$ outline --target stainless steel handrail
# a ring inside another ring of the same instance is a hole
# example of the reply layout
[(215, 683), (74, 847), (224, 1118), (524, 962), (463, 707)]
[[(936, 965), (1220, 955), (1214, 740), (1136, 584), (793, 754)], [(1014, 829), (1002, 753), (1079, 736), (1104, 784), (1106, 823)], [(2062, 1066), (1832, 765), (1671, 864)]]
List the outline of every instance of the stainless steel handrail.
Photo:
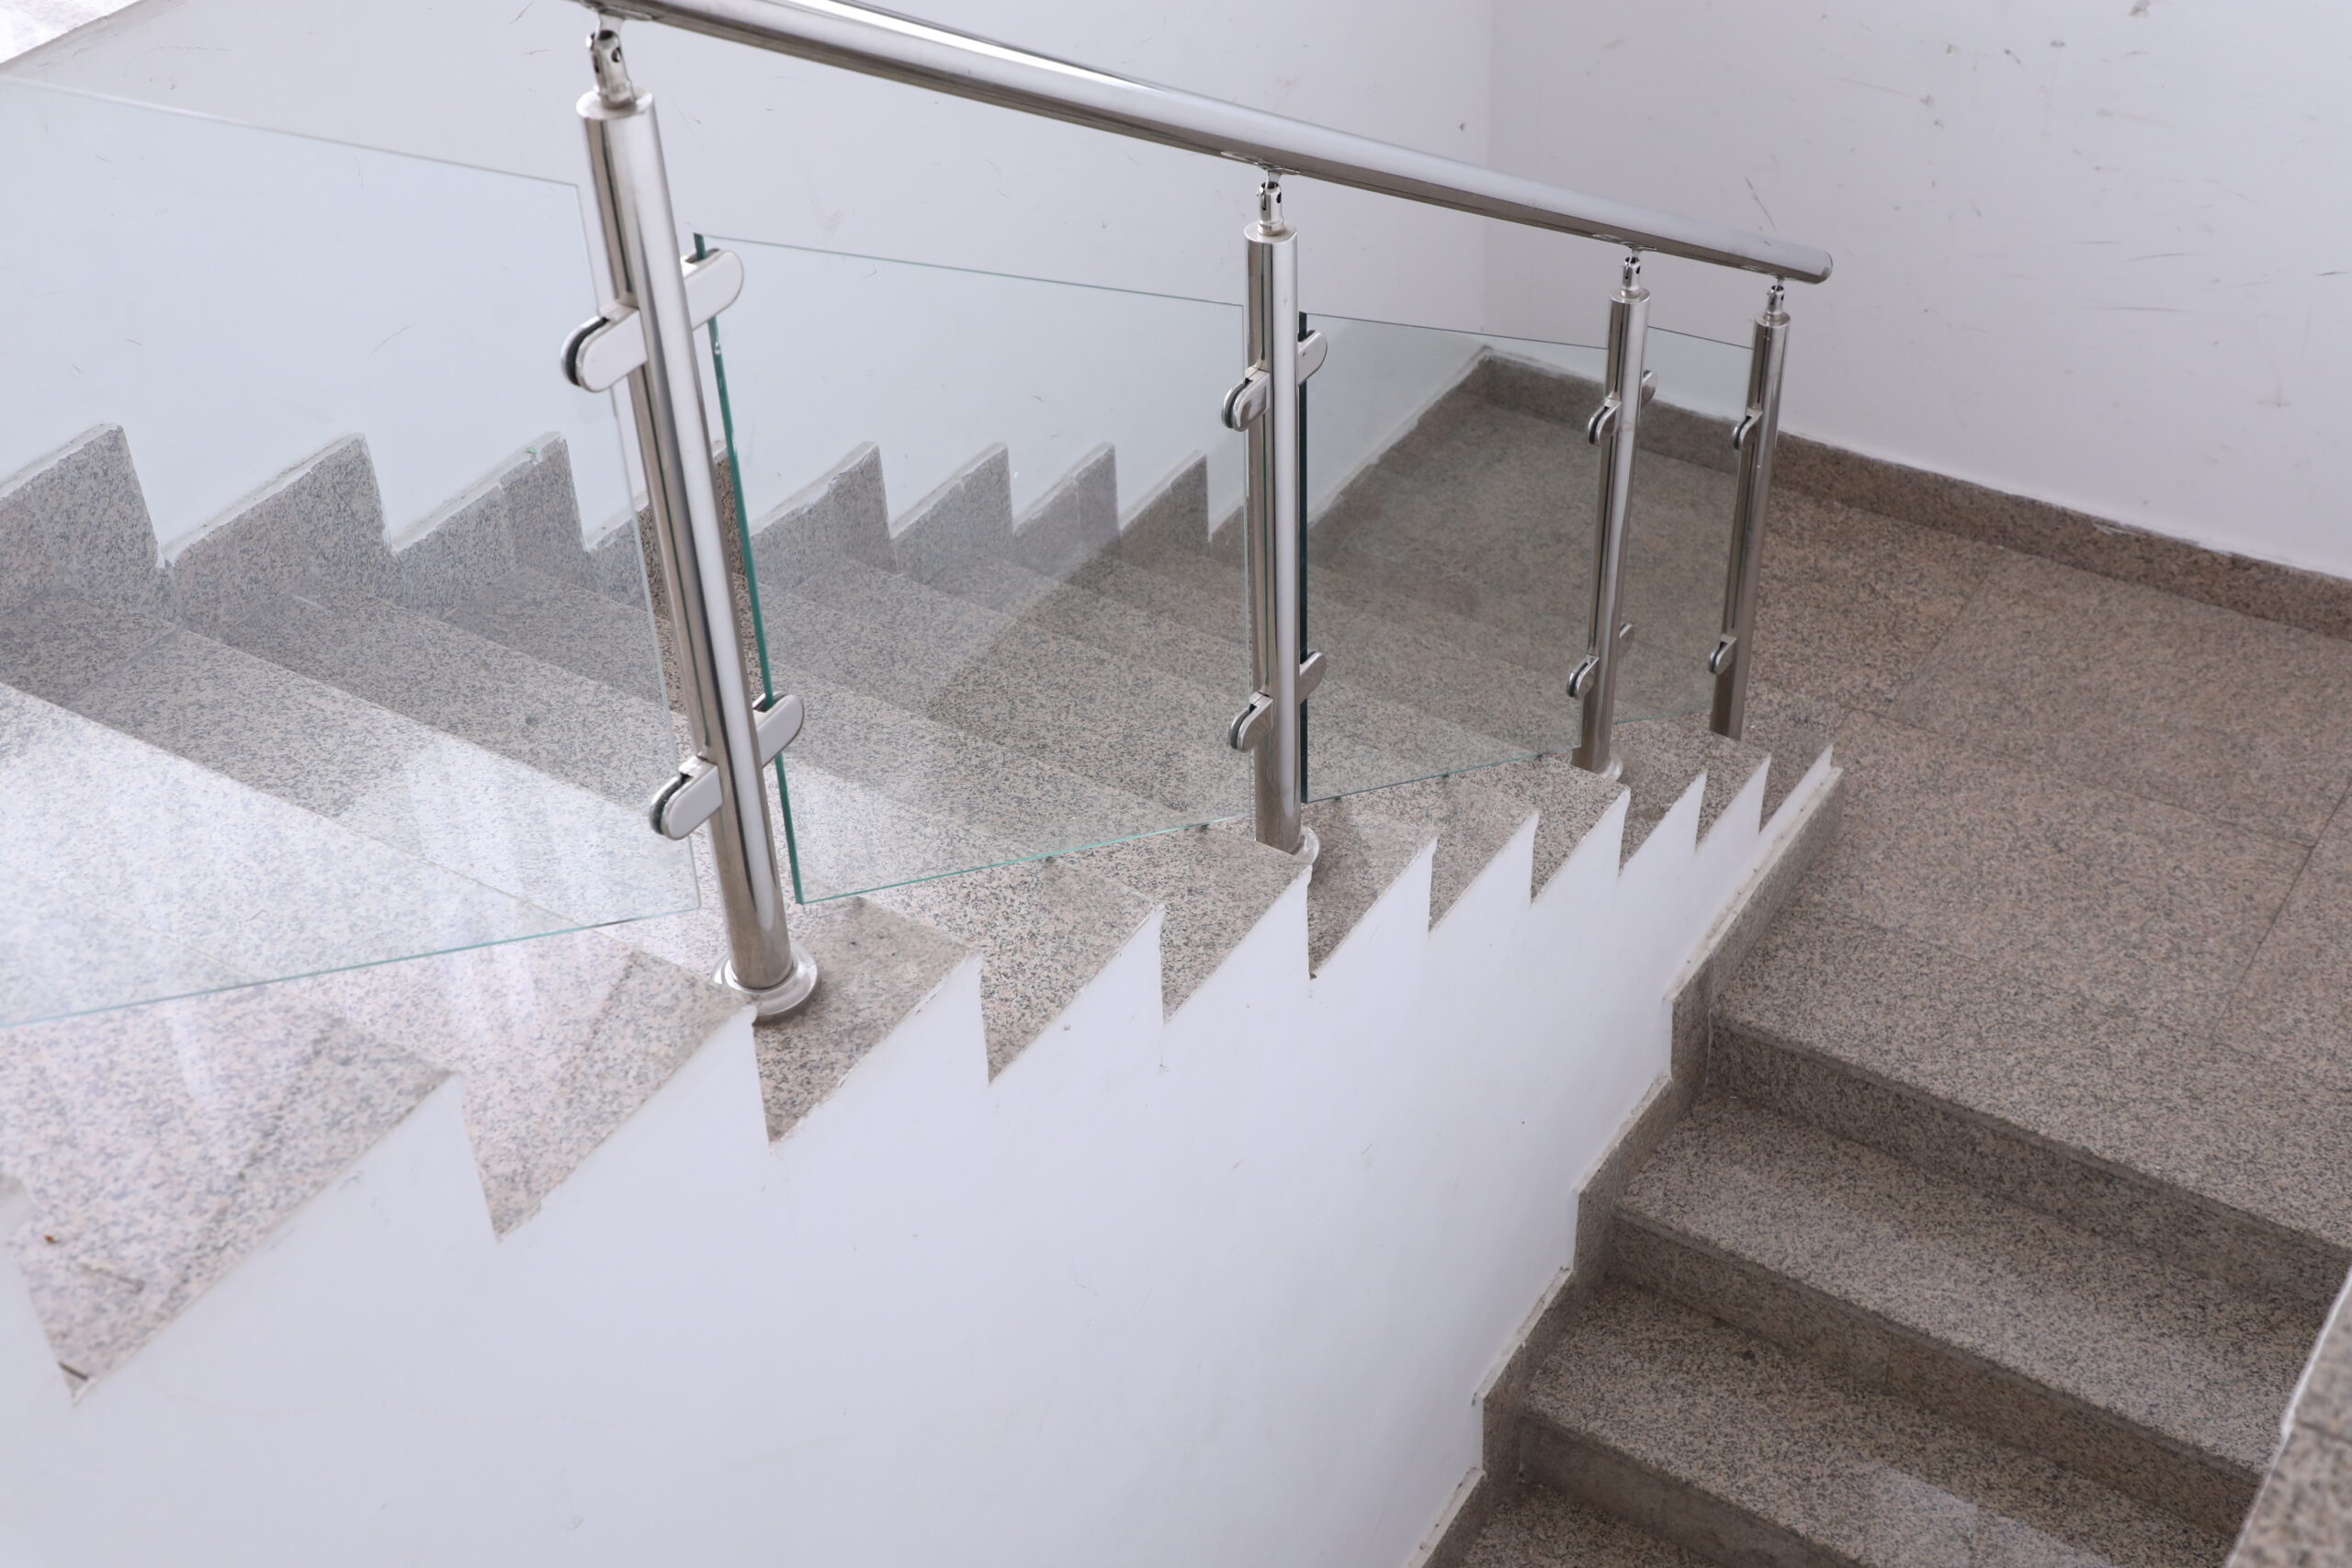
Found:
[(884, 11), (826, 0), (581, 0), (605, 15), (633, 17), (947, 94), (1191, 151), (1499, 220), (1809, 283), (1826, 280), (1834, 264), (1826, 251), (1564, 188), (1057, 59)]

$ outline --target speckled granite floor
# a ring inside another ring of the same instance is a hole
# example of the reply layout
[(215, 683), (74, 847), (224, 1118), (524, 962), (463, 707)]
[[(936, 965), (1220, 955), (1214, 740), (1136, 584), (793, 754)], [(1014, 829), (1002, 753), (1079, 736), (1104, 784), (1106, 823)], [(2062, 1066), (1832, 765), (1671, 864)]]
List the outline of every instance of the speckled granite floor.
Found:
[[(1825, 501), (1782, 495), (1769, 540), (1758, 644), (1760, 729), (1785, 719), (1832, 734), (1849, 793), (1841, 833), (1717, 1006), (1704, 1099), (1630, 1183), (1617, 1211), (1600, 1291), (1534, 1378), (1520, 1429), (1527, 1482), (1454, 1558), (1485, 1568), (1625, 1562), (1871, 1565), (2219, 1564), (2230, 1552), (2352, 1247), (2352, 645)], [(2352, 1433), (2340, 1419), (2341, 1348), (2313, 1365), (2286, 1454), (2239, 1552), (2246, 1564), (2352, 1562)]]

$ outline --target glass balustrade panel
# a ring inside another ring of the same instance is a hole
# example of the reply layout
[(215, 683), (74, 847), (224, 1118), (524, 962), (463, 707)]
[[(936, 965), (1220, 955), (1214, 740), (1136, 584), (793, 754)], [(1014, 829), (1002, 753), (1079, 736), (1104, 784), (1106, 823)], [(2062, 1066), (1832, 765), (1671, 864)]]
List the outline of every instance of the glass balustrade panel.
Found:
[(1599, 401), (1600, 348), (1328, 316), (1310, 316), (1306, 325), (1327, 340), (1327, 360), (1306, 387), (1306, 645), (1329, 660), (1328, 673), (1307, 707), (1307, 796), (1322, 798), (1574, 748), (1577, 712), (1564, 687), (1586, 644), (1598, 460), (1585, 426)]
[(644, 806), (676, 762), (613, 399), (571, 389), (556, 368), (565, 335), (596, 308), (579, 193), (571, 187), (17, 84), (0, 84), (0, 295), (8, 322), (8, 375), (0, 380), (0, 1024), (55, 1016), (673, 912), (698, 901), (690, 852), (650, 831)]
[(807, 703), (805, 728), (780, 761), (798, 897), (813, 901), (1246, 814), (1250, 768), (1225, 736), (1251, 691), (1240, 565), (1210, 527), (1239, 506), (1242, 440), (1221, 424), (1220, 404), (1243, 370), (1243, 317), (1235, 306), (712, 237), (698, 242), (743, 257), (744, 290), (712, 326), (731, 459), (725, 478), (752, 571), (767, 681)]
[(1713, 678), (1708, 667), (1719, 637), (1732, 530), (1736, 454), (1731, 437), (1745, 409), (1749, 355), (1747, 347), (1653, 327), (1647, 334), (1645, 363), (1656, 378), (1655, 396), (1643, 412), (1630, 510), (1623, 603), (1624, 620), (1633, 626), (1619, 671), (1617, 718), (1619, 726), (1706, 713), (1712, 703)]

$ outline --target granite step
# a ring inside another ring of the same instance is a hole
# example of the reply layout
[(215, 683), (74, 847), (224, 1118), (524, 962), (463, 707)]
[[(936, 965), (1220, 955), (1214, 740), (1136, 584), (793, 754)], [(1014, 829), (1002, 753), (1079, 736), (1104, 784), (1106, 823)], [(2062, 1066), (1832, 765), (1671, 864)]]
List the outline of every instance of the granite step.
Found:
[(174, 629), (141, 649), (137, 657), (62, 699), (74, 711), (324, 818), (585, 925), (665, 912), (691, 906), (696, 897), (686, 852), (647, 832), (642, 809), (612, 801), (190, 630)]
[[(648, 623), (644, 611), (591, 592), (576, 576), (517, 567), (469, 593), (435, 553), (461, 557), (429, 536), (411, 542), (393, 563), (405, 572), (366, 577), (402, 601), (303, 577), (288, 592), (223, 596), (237, 613), (214, 616), (224, 637), (276, 665), (638, 807), (676, 756), (673, 721), (633, 675)], [(1005, 838), (997, 829), (1066, 829), (1069, 799), (1078, 794), (1108, 836), (1166, 827), (1167, 813), (940, 725), (914, 723), (856, 694), (813, 685), (808, 694), (840, 722), (818, 727), (868, 775), (899, 784), (912, 800), (897, 799), (826, 767), (828, 744), (804, 740), (792, 758), (795, 824), (823, 844), (842, 883), (864, 886), (1013, 861), (1070, 840)], [(1085, 986), (1150, 914), (1151, 901), (1092, 872), (1034, 862), (888, 891), (881, 902), (980, 949), (991, 1058), (1000, 1069)], [(628, 929), (645, 950), (707, 969), (724, 949), (716, 908), (707, 908)], [(939, 816), (940, 791), (917, 786), (944, 763), (972, 770), (990, 787), (961, 800), (981, 821)], [(1173, 920), (1195, 952), (1216, 947), (1197, 928), (1233, 924), (1232, 900), (1201, 900)], [(270, 562), (266, 534), (232, 540), (242, 566)], [(634, 768), (627, 739), (660, 736), (647, 766)], [(356, 472), (363, 449), (340, 459)], [(1262, 876), (1242, 892), (1262, 897)], [(933, 743), (955, 736), (951, 756)]]
[(1462, 1557), (1458, 1568), (1702, 1568), (1703, 1560), (1622, 1519), (1596, 1510), (1543, 1483), (1513, 1483)]
[[(996, 557), (980, 557), (933, 581), (933, 586), (1069, 641), (1170, 675), (1206, 691), (1228, 691), (1236, 711), (1250, 688), (1243, 610), (1231, 605), (1232, 636), (1219, 636), (1115, 598), (1101, 595)], [(1323, 755), (1376, 761), (1383, 769), (1402, 769), (1404, 777), (1430, 776), (1521, 754), (1522, 748), (1384, 695), (1336, 671), (1317, 689), (1312, 708), (1315, 745)]]
[[(1014, 527), (1002, 450), (985, 454), (888, 531), (876, 453), (865, 447), (759, 523), (751, 544), (772, 652), (818, 678), (1013, 748), (1073, 773), (1176, 808), (1167, 825), (1229, 817), (1246, 808), (1247, 779), (1223, 738), (1247, 691), (1246, 665), (1202, 643), (1182, 668), (1170, 671), (1171, 648), (1145, 661), (1131, 649), (1167, 643), (1126, 607), (1088, 606), (1065, 595), (1057, 607), (1091, 629), (1076, 636), (1040, 605), (1053, 584), (1115, 528), (1106, 513), (1092, 523), (1048, 497), (1045, 518)], [(1396, 780), (1455, 764), (1479, 742), (1440, 722), (1391, 707), (1365, 716), (1383, 727), (1380, 734), (1335, 731), (1324, 739), (1325, 753), (1354, 776)], [(1416, 749), (1410, 756), (1389, 756), (1381, 744), (1388, 738)]]
[(441, 1082), (445, 1074), (414, 1055), (274, 987), (248, 987), (9, 1030), (0, 1059), (0, 1167), (26, 1190), (30, 1220), (5, 1238), (68, 1386), (77, 1392), (117, 1368), (261, 1244), (308, 1199), (332, 1183)]
[(640, 807), (676, 766), (676, 737), (668, 709), (375, 595), (346, 589), (316, 588), (263, 598), (236, 620), (217, 626), (211, 635), (250, 654), (627, 807)]
[(1618, 1280), (1604, 1282), (1564, 1344), (1535, 1370), (1528, 1393), (1522, 1452), (1526, 1475), (1714, 1563), (1795, 1568), (1915, 1568), (1923, 1563), (2000, 1564), (2007, 1568), (2218, 1568), (2230, 1536), (2076, 1473), (1920, 1404), (1860, 1384), (1764, 1337)]
[(1435, 840), (1430, 899), (1430, 923), (1433, 930), (1501, 850), (1536, 814), (1523, 794), (1492, 776), (1493, 769), (1423, 780), (1348, 796), (1388, 821), (1412, 828), (1423, 841)]
[(1070, 858), (1075, 865), (1103, 876), (1162, 906), (1160, 953), (1164, 1014), (1173, 1017), (1290, 888), (1312, 873), (1310, 866), (1256, 841), (1245, 822), (1229, 822), (1146, 836), (1091, 849)]
[[(788, 783), (811, 769), (826, 777), (793, 793), (798, 873), (803, 897), (820, 899), (1168, 828), (1167, 806), (1085, 779), (1025, 753), (822, 679), (790, 658), (797, 640), (779, 637), (771, 649), (775, 686), (803, 697), (808, 722), (784, 761)], [(508, 581), (498, 595), (469, 603), (454, 616), (458, 624), (545, 662), (640, 696), (633, 641), (651, 641), (645, 613), (565, 581), (537, 574)], [(854, 784), (910, 808), (940, 830), (963, 824), (970, 832), (930, 831), (904, 840), (895, 854), (870, 829), (842, 819), (858, 803), (832, 784)], [(505, 614), (505, 608), (527, 602), (528, 614)]]
[(1633, 721), (1617, 726), (1612, 740), (1623, 762), (1621, 776), (1632, 797), (1622, 852), (1627, 861), (1681, 797), (1693, 777), (1704, 776), (1696, 838), (1702, 842), (1732, 802), (1760, 770), (1785, 775), (1790, 784), (1810, 766), (1812, 756), (1780, 761), (1761, 747), (1714, 734), (1704, 714), (1685, 716)]
[(238, 977), (274, 978), (554, 931), (574, 923), (546, 908), (474, 881), (33, 696), (0, 686), (0, 785), (12, 804), (0, 818), (0, 863), (89, 908), (162, 937), (176, 953)]
[(62, 887), (0, 863), (0, 1025), (68, 1017), (164, 996), (191, 995), (236, 985), (249, 978), (242, 971)]
[(1540, 894), (1589, 833), (1600, 825), (1624, 789), (1556, 758), (1538, 757), (1463, 773), (1308, 803), (1303, 819), (1320, 843), (1308, 896), (1309, 972), (1319, 973), (1357, 923), (1425, 849), (1432, 852), (1430, 922), (1434, 927), (1532, 816), (1534, 825), (1530, 897)]
[[(1170, 828), (1172, 816), (1167, 805), (1083, 777), (1045, 761), (860, 693), (830, 684), (788, 663), (775, 670), (780, 688), (801, 695), (807, 705), (808, 726), (784, 759), (786, 780), (791, 784), (797, 860), (804, 897), (814, 899), (964, 870), (1023, 856), (1070, 851)], [(872, 855), (854, 863), (838, 853), (825, 820), (798, 781), (813, 769), (968, 831), (933, 841), (926, 852)]]
[(2278, 1437), (2278, 1424), (2320, 1319), (2305, 1306), (2185, 1270), (2155, 1253), (2100, 1236), (1758, 1106), (1718, 1097), (1697, 1106), (1628, 1186), (1617, 1210), (1612, 1272), (1814, 1357), (1868, 1385), (1900, 1393), (1996, 1437), (2223, 1530), (2241, 1518)]
[(771, 626), (791, 626), (792, 663), (831, 683), (854, 690), (1166, 807), (1166, 825), (1230, 817), (1247, 809), (1248, 765), (1223, 740), (1237, 706), (1229, 696), (1131, 664), (956, 599), (906, 578), (843, 560), (784, 592), (763, 585), (762, 597)]
[(2326, 1178), (2311, 1156), (2352, 1138), (2352, 1096), (2188, 1030), (2165, 1027), (2062, 988), (2007, 975), (1994, 984), (1972, 959), (1846, 915), (1802, 891), (1760, 942), (1715, 1009), (1708, 1076), (1714, 1086), (2104, 1236), (2161, 1251), (2172, 1264), (2324, 1311), (2352, 1264), (2352, 1194)]
[[(1555, 678), (1435, 637), (1378, 613), (1323, 599), (1314, 588), (1311, 567), (1308, 641), (1331, 658), (1334, 672), (1396, 702), (1445, 716), (1529, 754), (1565, 750), (1574, 743), (1575, 708), (1562, 689), (1572, 658), (1563, 651)], [(1170, 552), (1142, 567), (1111, 556), (1091, 562), (1072, 578), (1080, 587), (1238, 642), (1247, 637), (1241, 568), (1202, 556)]]
[[(1371, 570), (1318, 554), (1319, 528), (1310, 536), (1307, 570), (1309, 640), (1369, 685), (1504, 736), (1542, 739), (1546, 749), (1566, 750), (1574, 743), (1577, 709), (1565, 695), (1566, 675), (1582, 653), (1588, 609), (1581, 586), (1564, 592), (1543, 581), (1521, 608), (1503, 615), (1444, 593), (1424, 598), (1387, 588)], [(1714, 645), (1721, 582), (1701, 595), (1694, 586), (1660, 593), (1645, 551), (1629, 561), (1628, 614), (1668, 602), (1678, 606), (1674, 619), (1640, 613), (1619, 673), (1619, 714), (1623, 721), (1693, 712), (1706, 706), (1713, 686), (1702, 667)], [(1238, 558), (1217, 545), (1204, 550), (1144, 546), (1088, 565), (1077, 579), (1094, 592), (1123, 597), (1199, 626), (1229, 626), (1244, 581)]]
[[(806, 834), (823, 837), (831, 863), (870, 892), (797, 908), (794, 927), (836, 932), (859, 927), (858, 907), (869, 906), (981, 958), (981, 1010), (990, 1073), (1001, 1072), (1046, 1030), (1159, 909), (1164, 1011), (1173, 1014), (1304, 871), (1298, 863), (1226, 828), (1171, 832), (1050, 857), (987, 838), (968, 823), (941, 818), (802, 761), (790, 768), (795, 824)], [(687, 969), (711, 974), (728, 953), (723, 916), (714, 898), (693, 911), (615, 928), (617, 939)], [(953, 862), (958, 872), (917, 881), (889, 881), (888, 869), (922, 861)], [(692, 846), (703, 886), (715, 886), (707, 836), (697, 835)], [(809, 1105), (804, 1072), (788, 1073), (793, 1119)], [(887, 1027), (878, 1016), (858, 1021), (858, 1039), (869, 1045)], [(773, 771), (766, 774), (771, 811), (781, 821), (782, 804)], [(781, 1020), (767, 1037), (786, 1043), (803, 1032)], [(869, 949), (856, 962), (871, 966), (876, 956)]]
[[(1495, 399), (1492, 377), (1475, 374), (1351, 482), (1317, 522), (1312, 537), (1319, 558), (1524, 635), (1542, 637), (1567, 604), (1581, 616), (1591, 566), (1590, 537), (1598, 456), (1577, 420), (1564, 423), (1553, 409), (1532, 412), (1525, 399)], [(1640, 641), (1664, 648), (1711, 649), (1731, 514), (1733, 476), (1713, 465), (1692, 463), (1645, 442), (1634, 476), (1624, 608)]]
[(453, 604), (440, 617), (481, 637), (588, 677), (616, 690), (658, 705), (668, 702), (660, 647), (648, 608), (623, 602), (563, 578), (529, 569), (517, 569), (485, 583)]
[[(1564, 679), (1574, 657), (1565, 650), (1556, 628), (1547, 628), (1542, 637), (1523, 637), (1475, 617), (1456, 614), (1319, 555), (1310, 534), (1308, 583), (1311, 620), (1317, 605), (1331, 603), (1368, 615), (1389, 626), (1556, 682)], [(1205, 463), (1197, 461), (1141, 505), (1105, 557), (1125, 566), (1148, 569), (1171, 559), (1208, 558), (1238, 572), (1241, 563), (1237, 519), (1227, 518), (1213, 535), (1208, 528)], [(1230, 616), (1233, 595), (1218, 592), (1214, 604)]]

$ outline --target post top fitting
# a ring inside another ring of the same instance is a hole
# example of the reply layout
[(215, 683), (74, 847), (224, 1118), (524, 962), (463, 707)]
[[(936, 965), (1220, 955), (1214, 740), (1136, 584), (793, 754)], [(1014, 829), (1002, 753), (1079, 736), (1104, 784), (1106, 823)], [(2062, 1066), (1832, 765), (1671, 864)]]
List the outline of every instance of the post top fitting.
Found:
[(1264, 170), (1259, 192), (1259, 209), (1256, 220), (1244, 228), (1245, 236), (1258, 242), (1271, 242), (1287, 239), (1295, 232), (1284, 218), (1280, 170), (1269, 168)]
[(604, 15), (588, 42), (600, 98), (611, 108), (627, 108), (636, 102), (638, 95), (626, 68), (618, 28), (618, 17)]
[(1621, 279), (1621, 286), (1629, 292), (1638, 285), (1642, 269), (1642, 256), (1638, 251), (1629, 251), (1623, 259)]

